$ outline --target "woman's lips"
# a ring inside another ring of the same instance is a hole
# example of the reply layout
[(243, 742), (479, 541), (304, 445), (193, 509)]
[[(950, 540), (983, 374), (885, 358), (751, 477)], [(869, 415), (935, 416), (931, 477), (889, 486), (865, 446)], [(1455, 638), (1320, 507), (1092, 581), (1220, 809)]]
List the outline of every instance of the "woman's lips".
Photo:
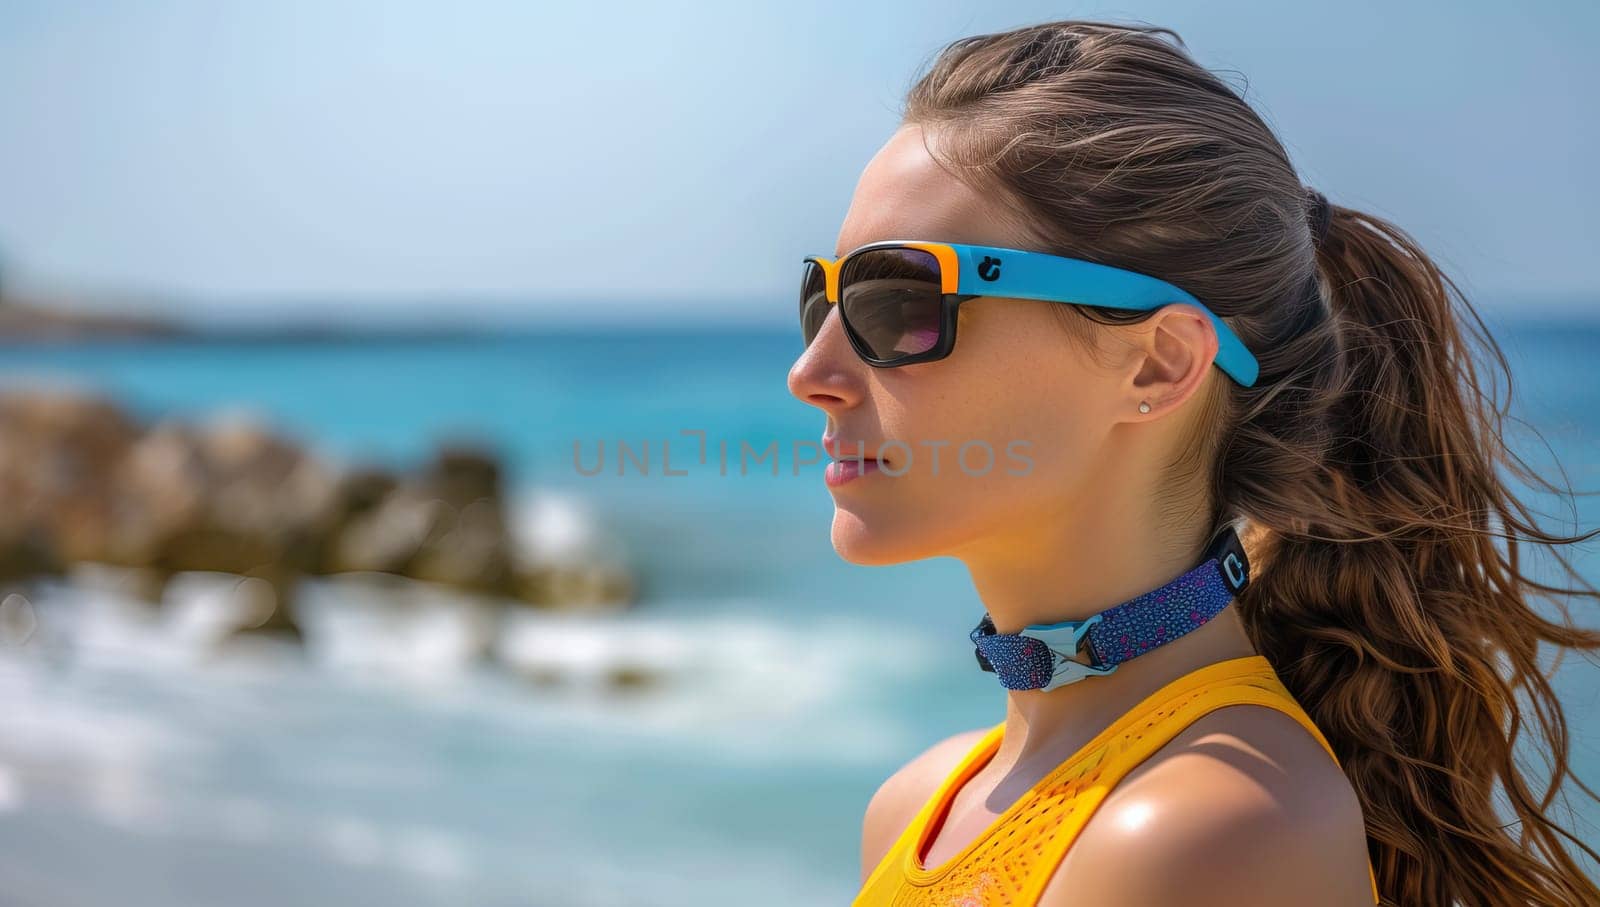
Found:
[(890, 462), (866, 454), (874, 447), (864, 442), (843, 442), (830, 434), (822, 437), (822, 446), (833, 459), (825, 468), (824, 479), (829, 487), (836, 487), (859, 477), (876, 473), (882, 465), (893, 466)]
[(832, 460), (824, 469), (824, 480), (829, 487), (837, 487), (862, 476), (877, 473), (880, 466), (879, 460), (870, 458), (861, 460), (851, 459)]

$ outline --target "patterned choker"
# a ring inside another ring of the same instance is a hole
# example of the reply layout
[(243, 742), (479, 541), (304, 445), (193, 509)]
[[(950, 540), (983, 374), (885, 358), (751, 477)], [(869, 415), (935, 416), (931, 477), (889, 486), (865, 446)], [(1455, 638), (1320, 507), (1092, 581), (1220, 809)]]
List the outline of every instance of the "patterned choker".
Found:
[(997, 674), (1005, 689), (1051, 689), (1089, 677), (1111, 673), (1119, 664), (1189, 633), (1219, 613), (1248, 583), (1248, 562), (1236, 533), (1230, 524), (1214, 537), (1199, 564), (1167, 584), (1081, 620), (1029, 626), (1014, 634), (999, 634), (987, 612), (970, 635), (980, 668)]

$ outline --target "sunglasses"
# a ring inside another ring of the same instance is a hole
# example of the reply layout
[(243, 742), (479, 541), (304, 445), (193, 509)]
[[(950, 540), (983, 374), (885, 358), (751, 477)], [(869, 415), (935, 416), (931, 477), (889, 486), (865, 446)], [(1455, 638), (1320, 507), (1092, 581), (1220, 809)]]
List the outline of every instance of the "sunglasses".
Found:
[(815, 256), (805, 257), (799, 314), (807, 347), (821, 329), (831, 305), (837, 304), (847, 337), (859, 357), (875, 367), (893, 367), (945, 358), (954, 348), (958, 306), (969, 299), (992, 296), (1141, 311), (1181, 302), (1201, 308), (1211, 320), (1220, 342), (1214, 363), (1239, 384), (1249, 387), (1256, 381), (1259, 364), (1237, 335), (1217, 316), (1191, 294), (1158, 278), (1090, 261), (1006, 248), (939, 242), (886, 240), (862, 245), (836, 260)]

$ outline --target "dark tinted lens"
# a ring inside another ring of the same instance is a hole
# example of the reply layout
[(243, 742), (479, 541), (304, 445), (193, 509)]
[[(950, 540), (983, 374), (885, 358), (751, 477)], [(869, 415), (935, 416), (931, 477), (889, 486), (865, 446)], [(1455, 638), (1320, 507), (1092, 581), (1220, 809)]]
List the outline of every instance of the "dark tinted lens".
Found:
[(828, 312), (829, 305), (826, 299), (825, 273), (820, 265), (813, 261), (804, 262), (804, 272), (800, 297), (800, 317), (804, 342), (808, 347), (819, 331)]
[(937, 344), (941, 327), (942, 294), (939, 263), (933, 254), (915, 249), (895, 248), (857, 253), (846, 261), (839, 276), (841, 313), (850, 329), (872, 352), (874, 358), (886, 360), (927, 352)]

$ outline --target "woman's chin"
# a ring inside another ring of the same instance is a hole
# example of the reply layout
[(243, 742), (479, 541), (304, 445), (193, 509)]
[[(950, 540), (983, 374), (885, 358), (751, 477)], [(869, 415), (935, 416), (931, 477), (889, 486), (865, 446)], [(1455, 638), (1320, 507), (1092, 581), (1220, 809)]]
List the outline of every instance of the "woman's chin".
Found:
[(832, 526), (831, 540), (836, 553), (847, 562), (864, 566), (897, 564), (932, 556), (925, 539), (920, 538), (913, 525), (905, 525), (891, 517), (883, 520), (868, 520), (857, 514), (837, 508)]

